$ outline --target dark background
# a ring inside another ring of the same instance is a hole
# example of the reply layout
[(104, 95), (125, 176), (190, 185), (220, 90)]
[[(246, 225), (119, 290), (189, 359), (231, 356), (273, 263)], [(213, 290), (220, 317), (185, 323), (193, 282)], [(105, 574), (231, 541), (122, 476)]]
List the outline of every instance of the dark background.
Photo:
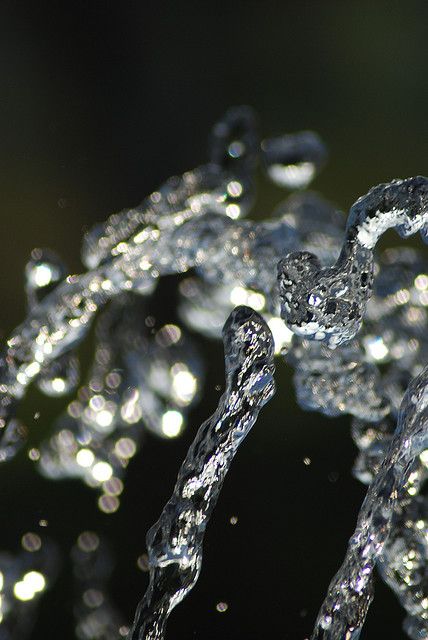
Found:
[[(169, 176), (204, 162), (209, 128), (229, 105), (249, 103), (258, 110), (265, 135), (308, 128), (316, 129), (329, 145), (332, 159), (314, 186), (346, 210), (356, 198), (378, 182), (425, 172), (428, 148), (427, 3), (403, 1), (231, 2), (226, 8), (217, 2), (0, 2), (0, 193), (1, 215), (0, 327), (3, 338), (24, 318), (23, 268), (33, 246), (52, 246), (77, 273), (82, 232), (114, 211), (137, 203)], [(350, 474), (355, 452), (346, 420), (329, 420), (299, 411), (294, 400), (289, 369), (278, 361), (278, 391), (235, 460), (207, 533), (203, 570), (196, 588), (170, 617), (169, 639), (260, 639), (274, 635), (285, 640), (307, 638), (332, 575), (341, 563), (365, 489)], [(111, 517), (98, 512), (94, 493), (76, 482), (51, 483), (40, 478), (24, 454), (0, 471), (1, 548), (14, 550), (25, 530), (36, 530), (40, 517), (49, 520), (49, 533), (61, 543), (65, 554), (81, 530), (91, 528), (109, 536), (118, 562), (111, 586), (112, 596), (128, 620), (145, 588), (147, 576), (136, 568), (136, 557), (144, 551), (145, 533), (171, 492), (176, 472), (198, 425), (215, 407), (223, 377), (221, 343), (200, 340), (210, 365), (204, 398), (193, 414), (190, 427), (181, 439), (167, 443), (148, 436), (139, 455), (132, 462), (120, 511)], [(71, 567), (65, 564), (57, 587), (43, 600), (34, 638), (73, 638)], [(380, 582), (362, 637), (403, 638), (401, 609), (385, 586)], [(37, 444), (67, 400), (52, 401), (31, 390), (21, 412)], [(263, 186), (254, 216), (267, 217), (282, 193)], [(216, 612), (218, 601), (228, 602), (227, 613)], [(231, 515), (238, 515), (238, 525), (229, 524)], [(37, 410), (42, 415), (36, 425), (32, 417)], [(306, 455), (313, 461), (309, 467), (302, 463)]]

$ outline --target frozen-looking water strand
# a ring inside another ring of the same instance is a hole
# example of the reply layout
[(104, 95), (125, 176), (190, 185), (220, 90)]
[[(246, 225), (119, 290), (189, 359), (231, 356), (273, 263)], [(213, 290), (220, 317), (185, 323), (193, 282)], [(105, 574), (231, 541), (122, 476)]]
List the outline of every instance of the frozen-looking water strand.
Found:
[(158, 521), (147, 533), (147, 545), (150, 569), (150, 582), (144, 597), (138, 607), (128, 640), (161, 640), (164, 636), (167, 619), (173, 608), (182, 600), (195, 584), (201, 568), (203, 539), (208, 521), (217, 502), (224, 479), (239, 446), (255, 422), (261, 407), (274, 395), (274, 346), (271, 331), (260, 315), (249, 307), (236, 307), (229, 317), (223, 329), (225, 357), (226, 389), (215, 412), (200, 428), (181, 467), (172, 496), (164, 508)]
[(326, 341), (329, 346), (334, 347), (353, 338), (359, 331), (372, 288), (374, 260), (373, 250), (379, 237), (389, 228), (395, 228), (401, 237), (407, 237), (419, 231), (426, 241), (428, 225), (428, 179), (419, 176), (376, 186), (351, 207), (342, 251), (334, 266), (322, 268), (320, 261), (314, 254), (304, 251), (291, 253), (278, 264), (278, 277), (281, 300), (281, 314), (290, 329), (297, 334), (315, 340)]
[(311, 640), (358, 640), (369, 607), (373, 598), (373, 570), (390, 532), (394, 509), (412, 470), (413, 462), (428, 446), (428, 366), (420, 375), (412, 381), (404, 397), (399, 414), (398, 423), (391, 445), (378, 473), (369, 488), (358, 517), (354, 533), (351, 537), (344, 562), (330, 584), (327, 596), (320, 610)]

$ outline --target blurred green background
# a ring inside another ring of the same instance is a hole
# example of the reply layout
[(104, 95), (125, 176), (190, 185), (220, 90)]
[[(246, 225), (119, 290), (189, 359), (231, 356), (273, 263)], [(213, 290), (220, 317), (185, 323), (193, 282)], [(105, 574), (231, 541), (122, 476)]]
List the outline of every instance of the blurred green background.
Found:
[[(0, 328), (2, 339), (24, 318), (23, 268), (34, 246), (51, 247), (78, 273), (80, 242), (84, 231), (113, 211), (136, 204), (168, 177), (204, 162), (209, 128), (229, 105), (248, 103), (258, 110), (264, 135), (311, 128), (319, 132), (330, 148), (330, 162), (313, 186), (345, 210), (375, 183), (425, 173), (428, 138), (427, 37), (428, 3), (420, 1), (331, 1), (202, 3), (198, 2), (20, 2), (0, 1), (0, 185), (1, 223)], [(178, 639), (259, 639), (274, 636), (283, 639), (307, 638), (330, 579), (341, 562), (365, 490), (350, 474), (355, 452), (346, 420), (328, 420), (296, 408), (289, 370), (278, 362), (278, 391), (236, 459), (207, 533), (203, 571), (196, 589), (171, 617), (168, 637)], [(49, 520), (49, 533), (62, 544), (65, 556), (79, 532), (90, 527), (110, 536), (118, 562), (112, 585), (113, 598), (129, 620), (148, 577), (136, 568), (136, 558), (144, 549), (144, 535), (170, 494), (178, 468), (197, 426), (214, 408), (219, 395), (214, 386), (223, 383), (221, 343), (200, 340), (210, 366), (204, 398), (193, 414), (190, 428), (180, 440), (166, 443), (149, 436), (130, 469), (121, 508), (113, 517), (99, 513), (92, 491), (76, 482), (52, 483), (39, 478), (25, 454), (0, 470), (1, 548), (15, 549), (24, 530), (36, 530), (40, 517)], [(42, 602), (35, 638), (73, 638), (71, 567), (65, 562), (58, 585)], [(405, 638), (400, 626), (403, 614), (391, 593), (380, 582), (363, 637)], [(48, 400), (32, 390), (21, 409), (36, 443), (66, 402)], [(254, 216), (265, 218), (283, 194), (263, 185)], [(228, 602), (227, 613), (216, 612), (218, 601)], [(230, 526), (230, 516), (238, 515), (238, 525)], [(313, 461), (309, 467), (302, 462), (307, 455)], [(169, 312), (165, 287), (165, 320)], [(31, 418), (37, 410), (41, 416), (37, 423)]]

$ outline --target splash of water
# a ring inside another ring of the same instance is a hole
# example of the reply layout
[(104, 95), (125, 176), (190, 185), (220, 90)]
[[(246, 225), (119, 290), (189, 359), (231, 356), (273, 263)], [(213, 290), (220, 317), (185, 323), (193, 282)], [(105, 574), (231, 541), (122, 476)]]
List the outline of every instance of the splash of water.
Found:
[[(247, 108), (234, 108), (213, 129), (210, 163), (168, 181), (138, 207), (110, 216), (106, 223), (97, 226), (85, 236), (81, 255), (88, 270), (85, 274), (64, 276), (64, 268), (54, 256), (41, 252), (34, 256), (27, 270), (27, 291), (31, 301), (28, 317), (12, 334), (0, 361), (0, 427), (13, 417), (18, 399), (23, 398), (28, 384), (42, 377), (41, 387), (51, 394), (61, 387), (69, 388), (75, 383), (74, 364), (66, 354), (85, 337), (98, 311), (119, 294), (130, 291), (144, 295), (151, 294), (160, 276), (194, 270), (204, 282), (217, 286), (222, 282), (233, 289), (238, 281), (241, 286), (261, 293), (262, 306), (278, 317), (279, 303), (276, 288), (275, 266), (280, 257), (299, 246), (317, 250), (323, 247), (328, 260), (337, 254), (338, 230), (334, 228), (337, 212), (313, 198), (290, 204), (285, 214), (261, 223), (238, 220), (248, 211), (253, 199), (253, 174), (260, 151), (254, 113)], [(307, 136), (292, 143), (301, 161), (312, 164), (314, 176), (319, 166), (314, 157), (318, 143), (314, 137), (308, 149)], [(321, 239), (297, 213), (299, 209), (317, 210), (328, 230)], [(283, 157), (284, 168), (291, 159)]]
[(358, 199), (351, 208), (347, 224), (345, 240), (339, 257), (334, 266), (322, 268), (320, 261), (314, 254), (304, 251), (292, 252), (278, 264), (278, 275), (281, 299), (281, 313), (289, 328), (297, 334), (312, 339), (326, 342), (329, 346), (334, 347), (352, 339), (359, 331), (373, 284), (374, 257), (373, 250), (380, 236), (389, 228), (395, 228), (400, 235), (405, 238), (419, 231), (423, 238), (427, 239), (428, 217), (428, 178), (417, 177), (404, 180), (395, 180), (388, 184), (382, 184), (370, 190), (368, 194)]
[[(272, 182), (286, 188), (303, 188), (325, 163), (325, 148), (317, 136), (309, 131), (259, 142), (254, 112), (247, 108), (231, 109), (212, 131), (209, 164), (170, 180), (138, 207), (117, 213), (85, 235), (81, 254), (88, 272), (70, 276), (59, 258), (47, 250), (35, 250), (26, 268), (27, 320), (13, 332), (0, 361), (0, 461), (10, 460), (24, 443), (26, 430), (15, 417), (16, 407), (32, 380), (49, 396), (71, 392), (79, 382), (78, 361), (72, 351), (85, 336), (98, 311), (108, 303), (98, 322), (94, 363), (87, 379), (33, 459), (44, 474), (52, 478), (77, 477), (102, 491), (98, 504), (106, 514), (117, 511), (126, 466), (141, 444), (141, 423), (159, 435), (172, 438), (179, 433), (201, 386), (202, 369), (183, 327), (173, 323), (156, 330), (140, 322), (147, 313), (147, 300), (162, 275), (191, 271), (179, 284), (179, 313), (185, 324), (205, 335), (219, 337), (225, 319), (238, 304), (254, 308), (250, 320), (258, 326), (250, 349), (270, 352), (266, 368), (271, 376), (272, 337), (257, 311), (262, 313), (273, 335), (275, 355), (282, 353), (295, 370), (294, 381), (300, 405), (330, 416), (348, 413), (353, 416), (352, 435), (359, 451), (353, 473), (366, 484), (373, 482), (367, 498), (382, 497), (383, 518), (365, 501), (357, 527), (361, 548), (353, 537), (340, 584), (334, 583), (327, 600), (323, 631), (328, 638), (358, 637), (369, 601), (372, 568), (379, 557), (383, 575), (410, 614), (405, 626), (411, 638), (424, 638), (426, 589), (422, 580), (412, 591), (408, 555), (417, 544), (418, 526), (426, 534), (426, 517), (415, 520), (413, 502), (427, 476), (427, 464), (421, 452), (397, 480), (408, 440), (393, 438), (395, 418), (410, 379), (421, 371), (428, 358), (427, 334), (428, 278), (423, 257), (412, 249), (387, 250), (378, 258), (372, 253), (379, 236), (393, 226), (404, 238), (420, 230), (426, 241), (427, 179), (415, 178), (377, 186), (352, 206), (343, 243), (344, 219), (333, 205), (308, 192), (290, 196), (274, 212), (272, 218), (258, 223), (243, 219), (254, 201), (253, 175), (259, 159)], [(199, 571), (203, 533), (236, 446), (242, 438), (227, 401), (245, 405), (247, 395), (233, 395), (230, 384), (217, 412), (203, 427), (182, 471), (172, 498), (150, 538), (152, 571), (151, 584), (134, 623), (133, 634), (160, 633), (170, 611), (193, 585)], [(217, 468), (212, 486), (197, 453), (219, 445), (212, 460), (227, 460), (227, 466)], [(199, 510), (199, 492), (182, 502), (185, 478), (192, 477), (211, 488)], [(217, 440), (216, 425), (228, 426), (233, 443)], [(376, 483), (385, 477), (402, 490), (396, 492)], [(283, 316), (289, 328), (281, 321), (276, 266), (283, 256), (278, 273)], [(240, 312), (234, 311), (225, 329), (230, 339), (231, 328)], [(364, 534), (373, 536), (374, 551), (364, 546)], [(246, 424), (250, 428), (260, 407), (256, 404)], [(228, 378), (231, 370), (228, 339), (226, 346)], [(421, 575), (421, 547), (415, 566)], [(189, 525), (188, 540), (179, 528)], [(366, 550), (367, 565), (358, 564)], [(385, 465), (395, 470), (386, 476)], [(170, 541), (177, 530), (181, 537)]]
[(409, 385), (400, 410), (397, 428), (386, 456), (374, 480), (370, 486), (360, 511), (354, 533), (350, 540), (344, 562), (330, 584), (327, 596), (318, 615), (312, 640), (337, 640), (341, 638), (355, 640), (359, 637), (368, 609), (373, 598), (373, 570), (382, 551), (391, 529), (394, 510), (398, 500), (413, 470), (412, 465), (417, 458), (428, 446), (428, 367)]
[(202, 547), (205, 530), (218, 498), (224, 479), (238, 448), (255, 422), (261, 408), (274, 394), (273, 340), (270, 330), (259, 314), (247, 307), (238, 307), (233, 311), (223, 330), (226, 376), (226, 390), (219, 403), (217, 410), (200, 428), (181, 467), (172, 496), (164, 508), (158, 521), (147, 533), (147, 542), (150, 570), (150, 583), (145, 595), (138, 608), (128, 640), (160, 640), (164, 637), (167, 618), (172, 610), (186, 595), (194, 585), (199, 575), (202, 559)]
[[(27, 290), (30, 300), (29, 314), (24, 323), (13, 332), (7, 343), (7, 348), (0, 360), (0, 426), (4, 426), (14, 413), (17, 400), (23, 397), (27, 386), (41, 375), (49, 375), (51, 363), (75, 346), (84, 338), (98, 310), (119, 293), (130, 290), (142, 294), (150, 293), (161, 275), (184, 272), (199, 263), (203, 245), (198, 248), (195, 243), (201, 239), (196, 237), (188, 252), (177, 250), (185, 242), (186, 234), (181, 238), (176, 235), (182, 225), (209, 212), (216, 218), (237, 218), (247, 210), (250, 201), (252, 161), (255, 134), (252, 121), (246, 108), (226, 114), (221, 135), (217, 134), (216, 161), (170, 180), (138, 207), (112, 216), (105, 224), (97, 227), (85, 237), (82, 251), (84, 263), (90, 268), (86, 274), (71, 275), (60, 281), (64, 271), (56, 260), (42, 255), (34, 257), (27, 270)], [(239, 155), (224, 147), (228, 134), (233, 137), (239, 123), (242, 151)], [(226, 158), (231, 160), (235, 173), (223, 168)]]

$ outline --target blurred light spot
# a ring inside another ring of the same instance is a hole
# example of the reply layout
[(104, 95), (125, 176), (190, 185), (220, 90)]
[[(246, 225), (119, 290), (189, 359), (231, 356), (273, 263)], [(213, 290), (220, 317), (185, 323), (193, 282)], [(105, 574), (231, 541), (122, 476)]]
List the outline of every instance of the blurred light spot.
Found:
[(415, 279), (414, 283), (416, 288), (420, 291), (422, 291), (428, 289), (428, 275), (424, 274), (419, 274)]
[(115, 448), (115, 452), (117, 456), (125, 459), (130, 458), (134, 456), (137, 448), (135, 443), (133, 439), (126, 437), (124, 437), (119, 439), (116, 443)]
[(72, 401), (69, 405), (67, 409), (68, 414), (72, 417), (74, 418), (78, 418), (81, 416), (82, 412), (82, 405), (77, 401)]
[(171, 324), (167, 324), (160, 329), (156, 334), (155, 339), (160, 346), (167, 347), (173, 344), (177, 344), (180, 340), (182, 336), (181, 328), (176, 325)]
[(419, 297), (420, 303), (424, 306), (428, 306), (428, 291), (422, 291)]
[(35, 593), (28, 584), (23, 581), (18, 581), (20, 582), (15, 583), (13, 591), (16, 598), (22, 601), (28, 601), (34, 598)]
[(32, 279), (35, 285), (40, 288), (47, 286), (51, 282), (52, 278), (52, 269), (46, 264), (42, 264), (35, 266), (32, 270)]
[(21, 542), (23, 548), (28, 551), (33, 552), (40, 550), (42, 545), (40, 537), (36, 533), (28, 532), (22, 537)]
[(396, 302), (401, 305), (405, 304), (409, 301), (410, 297), (409, 291), (405, 289), (400, 289), (402, 290), (397, 291), (394, 297), (395, 297)]
[(383, 360), (387, 356), (389, 352), (388, 348), (385, 344), (381, 336), (366, 336), (364, 339), (364, 345), (367, 355), (377, 361)]
[(28, 584), (35, 593), (43, 591), (46, 585), (46, 581), (44, 575), (37, 571), (30, 571), (24, 575), (23, 581)]
[(115, 496), (119, 495), (123, 492), (124, 486), (122, 481), (119, 478), (113, 477), (103, 483), (103, 490), (105, 494), (111, 495), (115, 495)]
[(54, 392), (60, 394), (64, 392), (66, 387), (66, 383), (64, 379), (58, 377), (51, 380), (51, 386)]
[(96, 421), (99, 426), (103, 427), (107, 427), (111, 426), (113, 419), (113, 414), (109, 411), (105, 409), (99, 411), (96, 416)]
[(98, 535), (93, 532), (87, 531), (81, 533), (78, 538), (77, 543), (80, 549), (85, 552), (93, 552), (98, 548), (99, 544), (99, 540)]
[(245, 148), (244, 144), (240, 141), (234, 141), (229, 145), (228, 149), (228, 153), (230, 157), (234, 158), (238, 158), (242, 156), (245, 150)]
[(183, 418), (182, 414), (178, 411), (174, 410), (170, 410), (165, 412), (162, 418), (162, 430), (164, 434), (168, 437), (174, 437), (178, 436), (181, 430), (183, 423)]
[(120, 636), (125, 638), (128, 636), (130, 629), (129, 627), (124, 625), (119, 628), (119, 634)]
[(226, 215), (232, 219), (236, 219), (239, 218), (241, 211), (239, 205), (235, 204), (230, 204), (226, 206)]
[(236, 198), (242, 195), (243, 189), (242, 185), (240, 182), (236, 181), (232, 181), (228, 183), (227, 187), (227, 191), (230, 196)]
[(120, 505), (120, 500), (115, 496), (107, 495), (103, 495), (99, 498), (98, 503), (99, 508), (103, 513), (109, 514), (113, 513), (117, 511)]
[(76, 462), (81, 466), (85, 468), (91, 467), (94, 461), (95, 457), (92, 451), (88, 449), (81, 449), (76, 455)]
[(90, 408), (95, 411), (99, 411), (103, 409), (105, 404), (105, 401), (102, 395), (95, 395), (90, 399), (89, 404)]
[(15, 583), (13, 591), (16, 598), (22, 601), (28, 601), (34, 598), (35, 594), (44, 590), (46, 583), (44, 576), (40, 573), (36, 571), (32, 571), (25, 574), (22, 580)]
[(180, 403), (189, 404), (194, 397), (197, 389), (197, 379), (189, 370), (183, 370), (176, 373), (173, 378), (172, 386), (175, 397)]
[(25, 370), (25, 374), (28, 378), (32, 378), (40, 372), (40, 364), (36, 362), (33, 362), (27, 366)]
[(99, 482), (104, 482), (110, 479), (112, 475), (113, 471), (111, 465), (105, 462), (101, 461), (95, 464), (92, 470), (92, 474), (95, 480)]
[(104, 599), (102, 592), (96, 589), (87, 589), (83, 594), (82, 598), (85, 605), (90, 608), (98, 608), (103, 603)]
[(137, 564), (138, 568), (144, 572), (150, 571), (149, 570), (149, 561), (148, 556), (145, 552), (144, 554), (140, 555), (137, 560)]
[(110, 372), (106, 377), (106, 384), (111, 388), (118, 388), (121, 382), (121, 377), (119, 373), (115, 372)]

